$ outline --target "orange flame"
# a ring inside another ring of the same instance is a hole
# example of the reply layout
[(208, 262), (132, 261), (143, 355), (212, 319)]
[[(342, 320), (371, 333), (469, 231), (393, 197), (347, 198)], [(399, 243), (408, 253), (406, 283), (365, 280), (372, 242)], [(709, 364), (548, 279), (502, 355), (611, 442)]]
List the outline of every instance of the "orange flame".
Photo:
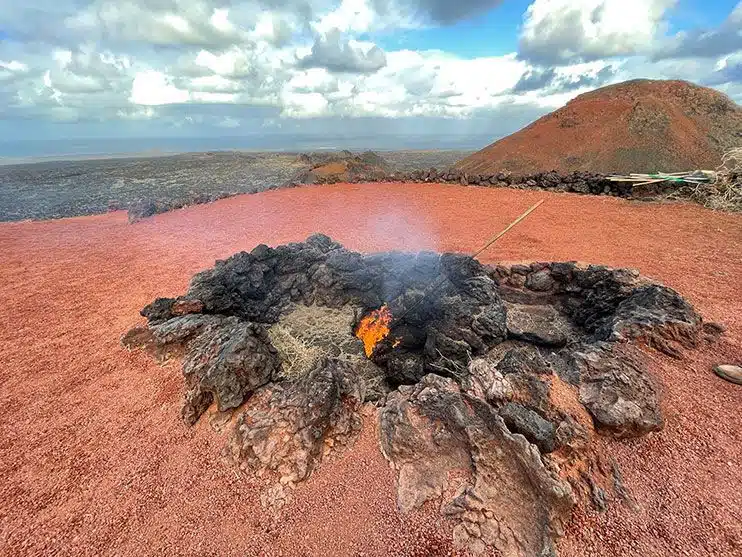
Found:
[(377, 344), (388, 336), (390, 332), (390, 325), (392, 318), (392, 314), (388, 307), (384, 304), (380, 309), (373, 311), (363, 318), (356, 329), (355, 336), (363, 342), (365, 351), (367, 357), (371, 356)]

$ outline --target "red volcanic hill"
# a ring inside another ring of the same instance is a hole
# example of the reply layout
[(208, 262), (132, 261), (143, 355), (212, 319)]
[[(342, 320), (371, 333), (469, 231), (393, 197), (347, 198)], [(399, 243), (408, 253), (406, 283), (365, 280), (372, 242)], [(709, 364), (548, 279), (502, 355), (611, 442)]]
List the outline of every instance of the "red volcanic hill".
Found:
[(577, 170), (609, 173), (650, 172), (667, 172), (716, 168), (724, 151), (742, 144), (742, 108), (718, 91), (681, 81), (633, 80), (603, 88), (578, 96), (562, 108), (543, 117), (516, 133), (502, 139), (457, 163), (456, 168), (472, 174), (489, 174), (505, 170), (517, 173), (531, 173), (554, 170), (567, 172)]

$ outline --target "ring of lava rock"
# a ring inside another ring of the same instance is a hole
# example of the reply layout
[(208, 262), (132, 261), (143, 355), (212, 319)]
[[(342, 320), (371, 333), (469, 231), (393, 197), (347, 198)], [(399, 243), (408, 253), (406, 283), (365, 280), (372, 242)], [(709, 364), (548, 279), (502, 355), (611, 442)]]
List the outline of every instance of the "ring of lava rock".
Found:
[[(489, 546), (509, 556), (555, 555), (555, 541), (577, 503), (603, 507), (611, 501), (629, 498), (610, 455), (601, 454), (594, 442), (597, 435), (638, 436), (663, 428), (658, 387), (647, 369), (645, 349), (657, 349), (677, 357), (720, 334), (720, 327), (705, 322), (677, 292), (628, 270), (568, 262), (486, 266), (466, 255), (394, 252), (363, 255), (347, 250), (324, 235), (314, 235), (304, 242), (271, 248), (265, 245), (237, 254), (194, 277), (184, 297), (157, 299), (141, 311), (149, 322), (121, 337), (124, 347), (145, 349), (158, 359), (181, 357), (186, 389), (182, 417), (193, 425), (210, 407), (232, 428), (227, 451), (236, 464), (257, 474), (271, 473), (278, 483), (266, 500), (279, 506), (287, 501), (291, 485), (307, 479), (328, 454), (351, 446), (361, 427), (362, 407), (372, 408), (378, 418), (381, 451), (398, 472), (398, 508), (406, 513), (432, 500), (455, 522), (454, 546), (482, 554)], [(428, 287), (441, 278), (443, 287), (433, 292)]]

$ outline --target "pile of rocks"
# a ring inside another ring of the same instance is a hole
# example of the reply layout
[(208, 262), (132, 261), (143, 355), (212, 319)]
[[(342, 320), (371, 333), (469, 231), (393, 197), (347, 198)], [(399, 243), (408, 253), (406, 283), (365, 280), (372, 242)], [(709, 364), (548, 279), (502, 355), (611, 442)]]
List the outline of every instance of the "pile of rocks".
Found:
[[(663, 427), (658, 388), (647, 370), (646, 358), (636, 346), (638, 339), (676, 356), (720, 331), (707, 324), (677, 292), (625, 270), (567, 262), (488, 267), (465, 255), (385, 253), (364, 255), (347, 250), (324, 235), (314, 235), (305, 242), (272, 248), (262, 245), (236, 255), (195, 276), (184, 297), (158, 299), (142, 310), (148, 326), (131, 329), (121, 340), (128, 349), (143, 348), (157, 358), (181, 357), (186, 386), (183, 420), (192, 425), (213, 406), (211, 414), (232, 427), (227, 452), (237, 465), (289, 487), (307, 478), (330, 454), (351, 446), (363, 424), (363, 413), (377, 415), (381, 450), (398, 472), (398, 506), (405, 513), (432, 500), (455, 522), (454, 545), (481, 554), (488, 546), (510, 556), (550, 555), (575, 503), (593, 504), (602, 509), (612, 497), (624, 497), (619, 474), (596, 449), (595, 435), (638, 436)], [(385, 304), (399, 318), (368, 359), (361, 341), (354, 336), (355, 326), (368, 312)], [(272, 342), (275, 326), (298, 337), (295, 347), (308, 346), (317, 353), (302, 375), (286, 375), (286, 352)], [(440, 290), (424, 295), (431, 281), (444, 278)], [(285, 488), (279, 497), (265, 497), (286, 503)]]
[[(240, 192), (215, 191), (217, 192), (207, 192), (187, 194), (177, 199), (167, 200), (146, 198), (142, 198), (129, 204), (127, 211), (128, 222), (132, 224), (154, 215), (171, 211), (190, 206), (211, 203), (218, 200), (238, 195)], [(112, 207), (116, 211), (119, 207)]]
[(389, 167), (384, 159), (372, 151), (368, 151), (357, 155), (345, 150), (338, 153), (310, 153), (300, 155), (298, 161), (308, 165), (308, 169), (304, 170), (292, 181), (296, 184), (312, 184), (345, 182), (350, 183), (369, 180), (377, 181), (382, 180), (389, 174)]

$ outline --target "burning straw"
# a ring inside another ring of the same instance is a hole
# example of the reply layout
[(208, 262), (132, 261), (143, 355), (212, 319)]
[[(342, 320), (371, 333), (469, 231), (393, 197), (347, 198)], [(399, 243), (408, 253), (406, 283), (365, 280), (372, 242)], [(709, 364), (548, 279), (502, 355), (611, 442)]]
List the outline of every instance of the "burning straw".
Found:
[(356, 337), (363, 341), (366, 356), (370, 358), (377, 344), (388, 336), (390, 332), (390, 326), (392, 319), (392, 314), (388, 306), (385, 305), (377, 310), (375, 310), (362, 319), (356, 330)]

